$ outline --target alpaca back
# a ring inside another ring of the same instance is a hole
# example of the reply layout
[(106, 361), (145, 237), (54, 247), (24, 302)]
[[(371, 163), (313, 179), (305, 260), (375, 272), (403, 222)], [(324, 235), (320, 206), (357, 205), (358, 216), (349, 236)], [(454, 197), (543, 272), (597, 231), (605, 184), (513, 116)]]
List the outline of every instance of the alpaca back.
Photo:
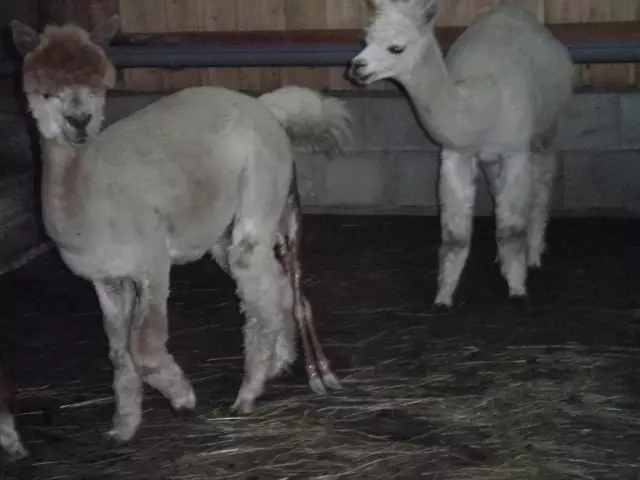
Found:
[(510, 96), (513, 101), (519, 99), (531, 106), (539, 130), (543, 130), (553, 121), (567, 101), (572, 91), (573, 66), (567, 50), (531, 12), (525, 9), (508, 5), (500, 5), (480, 15), (472, 25), (461, 35), (448, 52), (446, 60), (450, 73), (456, 81), (476, 77), (492, 77), (498, 85), (498, 89)]

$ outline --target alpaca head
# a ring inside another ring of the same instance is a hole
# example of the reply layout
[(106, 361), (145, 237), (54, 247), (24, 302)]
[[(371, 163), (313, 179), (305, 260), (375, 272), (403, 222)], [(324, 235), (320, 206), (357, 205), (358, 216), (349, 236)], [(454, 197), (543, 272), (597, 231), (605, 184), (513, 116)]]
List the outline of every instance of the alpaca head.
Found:
[(24, 58), (22, 83), (31, 112), (43, 137), (73, 146), (84, 144), (89, 138), (98, 134), (103, 121), (106, 90), (114, 86), (116, 76), (114, 67), (107, 57), (104, 49), (110, 42), (118, 28), (119, 20), (117, 16), (89, 33), (76, 25), (48, 26), (41, 35), (31, 28), (15, 20), (11, 22), (13, 38), (17, 49)]
[(352, 60), (349, 71), (349, 76), (355, 81), (363, 85), (369, 84), (379, 80), (396, 77), (409, 72), (422, 57), (425, 51), (436, 42), (433, 32), (433, 28), (438, 11), (439, 0), (371, 0), (375, 11), (371, 24), (366, 28), (365, 35), (366, 47)]

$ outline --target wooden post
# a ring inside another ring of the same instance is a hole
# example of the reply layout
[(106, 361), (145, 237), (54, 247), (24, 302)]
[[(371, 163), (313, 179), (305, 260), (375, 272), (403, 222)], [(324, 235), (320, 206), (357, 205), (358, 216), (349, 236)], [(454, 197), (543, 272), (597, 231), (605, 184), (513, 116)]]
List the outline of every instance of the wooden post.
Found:
[(119, 13), (120, 9), (119, 0), (39, 0), (39, 4), (41, 15), (41, 22), (43, 25), (51, 23), (60, 24), (68, 21), (72, 21), (80, 26), (89, 30), (107, 20), (112, 16)]

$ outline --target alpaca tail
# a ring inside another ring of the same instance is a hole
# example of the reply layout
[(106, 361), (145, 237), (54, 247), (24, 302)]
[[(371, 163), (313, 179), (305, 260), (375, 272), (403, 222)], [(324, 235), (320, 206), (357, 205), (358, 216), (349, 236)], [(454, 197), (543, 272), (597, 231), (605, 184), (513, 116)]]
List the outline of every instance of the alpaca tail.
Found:
[(326, 97), (310, 89), (293, 86), (287, 86), (263, 95), (258, 98), (265, 103), (284, 127), (293, 146), (327, 153), (331, 157), (337, 156), (344, 151), (351, 139), (351, 117), (343, 102), (335, 98)]

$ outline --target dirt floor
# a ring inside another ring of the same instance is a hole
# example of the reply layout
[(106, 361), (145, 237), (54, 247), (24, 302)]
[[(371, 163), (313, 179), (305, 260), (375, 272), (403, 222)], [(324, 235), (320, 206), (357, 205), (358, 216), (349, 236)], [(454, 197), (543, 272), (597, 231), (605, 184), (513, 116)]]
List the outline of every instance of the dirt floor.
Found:
[(306, 289), (314, 305), (320, 332), (346, 391), (326, 398), (312, 396), (301, 368), (271, 384), (252, 415), (241, 419), (228, 414), (242, 377), (241, 319), (231, 281), (209, 259), (173, 269), (170, 308), (172, 335), (169, 347), (194, 383), (199, 402), (195, 416), (177, 419), (157, 392), (147, 391), (143, 424), (137, 437), (128, 445), (110, 449), (101, 445), (101, 433), (108, 429), (112, 412), (111, 369), (97, 301), (90, 283), (72, 276), (53, 251), (0, 278), (1, 354), (17, 392), (18, 424), (33, 457), (15, 465), (2, 463), (1, 479), (236, 479), (240, 480), (355, 479), (510, 480), (521, 479), (640, 479), (640, 231), (640, 221), (557, 219), (551, 223), (545, 267), (529, 276), (530, 299), (524, 304), (509, 302), (496, 263), (492, 220), (477, 219), (471, 254), (451, 313), (436, 312), (431, 306), (435, 291), (439, 226), (437, 218), (307, 216), (305, 242)]

